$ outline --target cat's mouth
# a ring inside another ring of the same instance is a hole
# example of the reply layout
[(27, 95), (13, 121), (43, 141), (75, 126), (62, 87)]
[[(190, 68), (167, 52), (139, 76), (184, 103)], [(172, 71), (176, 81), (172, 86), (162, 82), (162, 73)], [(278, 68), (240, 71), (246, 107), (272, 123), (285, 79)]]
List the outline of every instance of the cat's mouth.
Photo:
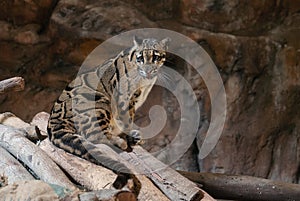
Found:
[(158, 70), (157, 68), (153, 68), (152, 66), (146, 66), (143, 68), (138, 68), (138, 71), (141, 77), (148, 79), (152, 79), (157, 76)]

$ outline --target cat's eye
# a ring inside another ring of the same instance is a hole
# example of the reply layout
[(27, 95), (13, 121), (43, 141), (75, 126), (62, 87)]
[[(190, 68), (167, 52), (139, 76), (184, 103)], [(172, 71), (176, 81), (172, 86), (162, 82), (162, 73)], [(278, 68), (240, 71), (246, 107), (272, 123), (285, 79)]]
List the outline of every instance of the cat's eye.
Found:
[(161, 56), (158, 51), (154, 51), (152, 58), (152, 60), (153, 62), (158, 61), (160, 61), (162, 57)]
[(162, 58), (158, 55), (154, 54), (153, 57), (153, 62), (158, 61)]
[(144, 61), (143, 56), (141, 55), (137, 55), (136, 60), (136, 62), (141, 63), (145, 62)]

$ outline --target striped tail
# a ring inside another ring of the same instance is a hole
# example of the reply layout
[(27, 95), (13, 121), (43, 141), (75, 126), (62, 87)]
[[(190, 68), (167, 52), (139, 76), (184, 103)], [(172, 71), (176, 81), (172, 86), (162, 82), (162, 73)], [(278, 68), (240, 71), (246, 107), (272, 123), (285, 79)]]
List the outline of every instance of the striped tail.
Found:
[(51, 142), (56, 146), (74, 155), (78, 156), (91, 162), (97, 165), (103, 166), (115, 172), (118, 176), (113, 185), (116, 189), (120, 189), (126, 185), (129, 179), (133, 178), (135, 180), (134, 176), (125, 164), (110, 158), (106, 153), (102, 153), (96, 145), (88, 141), (84, 138), (78, 134), (68, 133), (62, 130), (57, 131), (54, 133), (51, 132), (51, 129), (48, 128), (49, 137)]

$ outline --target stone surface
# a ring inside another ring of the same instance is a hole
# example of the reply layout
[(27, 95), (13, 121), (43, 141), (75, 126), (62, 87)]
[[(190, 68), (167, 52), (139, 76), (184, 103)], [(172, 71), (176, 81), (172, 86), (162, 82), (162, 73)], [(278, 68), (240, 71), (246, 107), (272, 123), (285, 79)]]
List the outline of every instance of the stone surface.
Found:
[(287, 13), (293, 13), (300, 10), (300, 3), (297, 1), (292, 1), (288, 0), (284, 1), (277, 1), (273, 0), (269, 1), (263, 1), (257, 0), (241, 2), (237, 0), (227, 1), (219, 0), (221, 1), (209, 0), (182, 0), (180, 9), (181, 11), (181, 22), (186, 24), (215, 32), (220, 32), (233, 33), (245, 35), (259, 35), (266, 32), (282, 22), (281, 21), (287, 16)]
[[(130, 0), (119, 1), (75, 0), (53, 1), (1, 1), (0, 14), (0, 80), (15, 76), (25, 77), (26, 87), (24, 91), (0, 95), (0, 112), (9, 111), (28, 121), (39, 111), (50, 111), (53, 103), (67, 83), (73, 79), (87, 55), (103, 41), (119, 33), (137, 28), (148, 27), (161, 27), (179, 32), (193, 39), (206, 50), (219, 69), (227, 94), (227, 118), (223, 133), (216, 147), (205, 159), (196, 161), (197, 149), (195, 142), (191, 148), (173, 167), (183, 169), (259, 176), (276, 180), (299, 183), (300, 145), (300, 121), (299, 116), (300, 100), (300, 47), (298, 34), (300, 30), (299, 1), (292, 0), (274, 1), (248, 1), (243, 3), (239, 1), (187, 0), (146, 1)], [(180, 112), (173, 97), (163, 89), (155, 88), (140, 115), (139, 123), (144, 126), (149, 124), (148, 110), (152, 104), (159, 104), (167, 109), (169, 120), (161, 134), (150, 140), (145, 146), (149, 151), (157, 151), (174, 139), (180, 117)], [(210, 120), (210, 101), (205, 84), (192, 68), (180, 59), (176, 58), (168, 63), (182, 73), (192, 86), (199, 101), (199, 106), (202, 110), (201, 124), (202, 128), (199, 134), (205, 136), (205, 130)]]
[(43, 25), (46, 25), (53, 8), (58, 0), (42, 0), (38, 1), (30, 0), (13, 0), (15, 1), (7, 0), (2, 0), (0, 3), (1, 11), (0, 16), (0, 20), (6, 20), (16, 25), (21, 25), (35, 23)]
[(51, 26), (51, 30), (57, 31), (53, 34), (60, 35), (62, 32), (65, 37), (97, 38), (95, 39), (103, 40), (119, 33), (133, 29), (145, 27), (155, 27), (155, 24), (141, 13), (138, 9), (134, 9), (130, 4), (126, 4), (121, 1), (113, 0), (112, 1), (106, 0), (102, 1), (92, 0), (77, 1), (67, 0), (65, 1), (60, 1), (57, 5), (52, 15), (50, 23), (55, 26)]
[(163, 20), (170, 19), (176, 17), (176, 11), (177, 11), (180, 4), (180, 0), (154, 0), (150, 1), (132, 0), (124, 0), (124, 2), (131, 4), (139, 10), (143, 12), (150, 19), (155, 21), (156, 20)]

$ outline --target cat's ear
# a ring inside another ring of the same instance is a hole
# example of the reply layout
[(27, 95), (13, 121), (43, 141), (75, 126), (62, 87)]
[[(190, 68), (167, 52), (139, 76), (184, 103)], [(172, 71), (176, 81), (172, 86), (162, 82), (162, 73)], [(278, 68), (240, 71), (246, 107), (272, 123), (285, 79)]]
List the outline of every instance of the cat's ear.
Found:
[(137, 37), (138, 36), (134, 36), (133, 39), (134, 46), (137, 47), (141, 45), (142, 43), (142, 39)]
[(168, 49), (169, 44), (171, 40), (168, 36), (167, 38), (165, 38), (160, 41), (160, 45), (166, 50)]

